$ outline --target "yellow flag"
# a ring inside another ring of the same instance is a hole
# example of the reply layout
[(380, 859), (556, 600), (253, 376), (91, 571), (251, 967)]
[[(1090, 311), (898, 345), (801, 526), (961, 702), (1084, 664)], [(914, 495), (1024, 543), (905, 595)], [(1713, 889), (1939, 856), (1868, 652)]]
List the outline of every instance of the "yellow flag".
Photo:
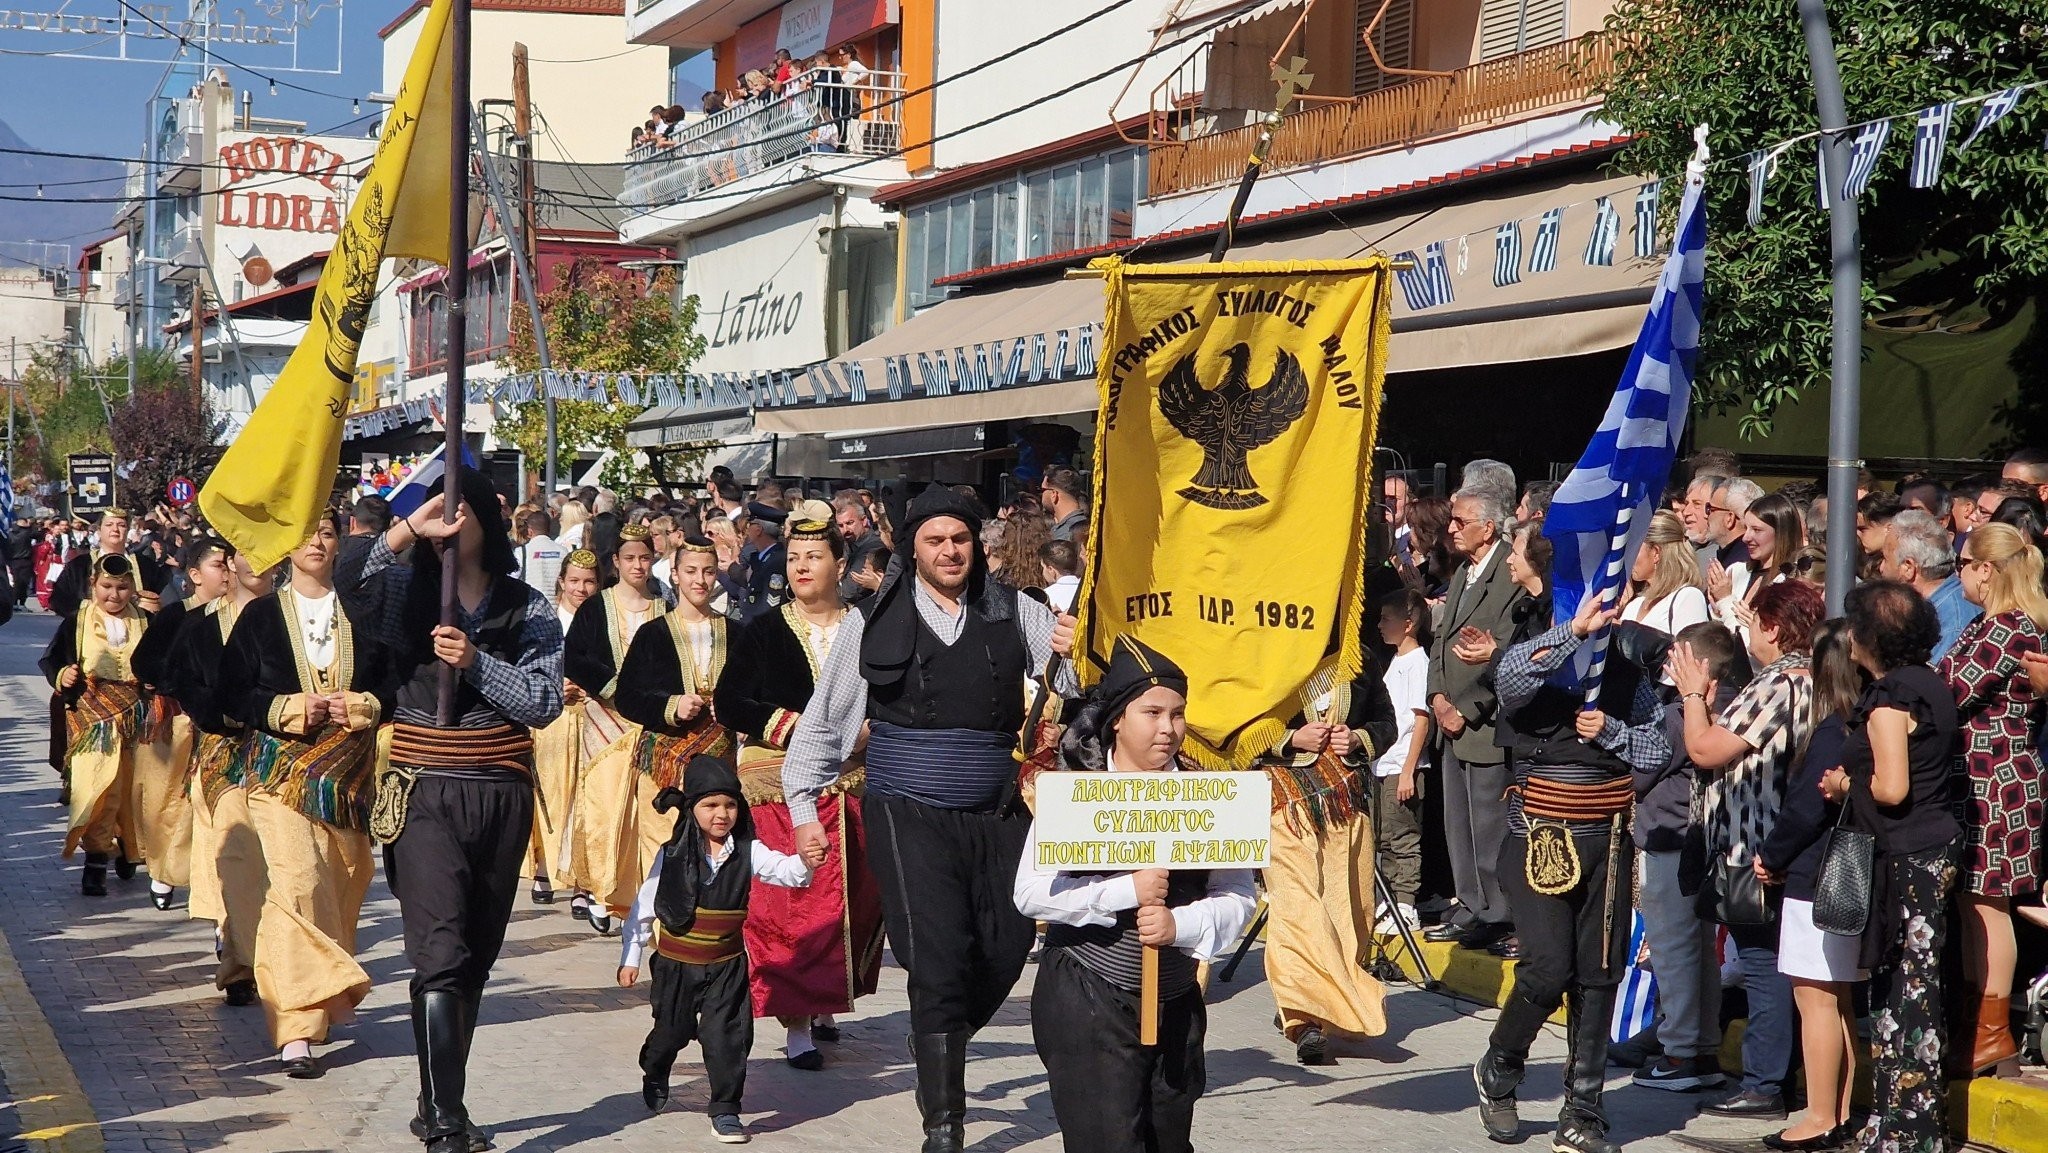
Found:
[(1360, 670), (1365, 512), (1390, 321), (1390, 262), (1383, 257), (1345, 262), (1137, 265), (1097, 261), (1107, 280), (1107, 317), (1102, 347), (1088, 572), (1080, 606), (1084, 684), (1103, 674), (1116, 637), (1130, 633), (1178, 664), (1190, 677), (1186, 751), (1207, 767), (1244, 769), (1279, 739), (1306, 683), (1321, 669), (1347, 681)]
[(444, 264), (449, 254), (452, 40), (448, 34), (451, 0), (433, 0), (374, 157), (319, 278), (310, 328), (248, 421), (209, 476), (198, 500), (209, 523), (259, 568), (268, 568), (305, 541), (331, 496), (362, 337), (378, 288), (381, 266), (385, 257), (412, 257)]

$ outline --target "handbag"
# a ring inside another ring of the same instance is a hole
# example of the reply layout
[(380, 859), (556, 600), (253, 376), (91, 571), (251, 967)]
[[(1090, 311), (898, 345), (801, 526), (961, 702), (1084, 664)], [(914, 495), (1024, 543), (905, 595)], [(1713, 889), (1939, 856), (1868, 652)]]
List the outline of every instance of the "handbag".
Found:
[(1852, 825), (1852, 818), (1861, 825), (1858, 790), (1868, 791), (1867, 782), (1851, 779), (1851, 794), (1844, 802), (1836, 824), (1829, 830), (1823, 848), (1813, 899), (1813, 922), (1818, 929), (1835, 935), (1860, 937), (1867, 928), (1879, 884), (1876, 874), (1878, 838), (1870, 829)]
[(1775, 923), (1778, 912), (1776, 895), (1779, 891), (1767, 887), (1756, 875), (1750, 863), (1732, 864), (1725, 853), (1715, 853), (1709, 865), (1705, 881), (1695, 899), (1695, 909), (1703, 919), (1728, 926), (1759, 926)]

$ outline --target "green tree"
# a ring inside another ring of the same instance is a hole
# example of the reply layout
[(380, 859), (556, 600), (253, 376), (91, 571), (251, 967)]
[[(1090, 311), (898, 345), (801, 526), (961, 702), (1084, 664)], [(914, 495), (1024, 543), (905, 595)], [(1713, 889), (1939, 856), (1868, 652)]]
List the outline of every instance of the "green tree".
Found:
[[(1817, 205), (1814, 144), (1798, 144), (1782, 155), (1758, 227), (1748, 226), (1744, 154), (1819, 127), (1800, 21), (1791, 0), (1621, 0), (1607, 25), (1619, 44), (1617, 67), (1606, 85), (1604, 115), (1635, 136), (1620, 165), (1676, 182), (1692, 152), (1692, 125), (1709, 124), (1717, 164), (1709, 179), (1709, 253), (1697, 396), (1705, 407), (1739, 411), (1745, 436), (1767, 436), (1775, 408), (1830, 379), (1830, 261), (1828, 215)], [(1956, 150), (1976, 121), (1976, 107), (1957, 108), (1940, 184), (1924, 191), (1907, 187), (1913, 112), (1934, 103), (2048, 79), (2048, 31), (2039, 0), (1836, 0), (1829, 4), (1850, 122), (1899, 114), (1873, 181), (1861, 201), (1866, 318), (1903, 308), (1954, 309), (1980, 303), (1996, 323), (2009, 319), (2048, 283), (2048, 159), (2039, 145), (2048, 124), (2048, 93), (2036, 91), (1964, 153)]]
[[(586, 256), (557, 267), (557, 286), (539, 295), (552, 364), (557, 371), (682, 373), (703, 351), (705, 340), (695, 332), (698, 302), (693, 295), (672, 303), (673, 278), (664, 270), (649, 283)], [(580, 450), (613, 450), (602, 476), (605, 485), (619, 489), (645, 484), (649, 479), (637, 452), (626, 445), (626, 426), (647, 407), (579, 400), (557, 400), (557, 469), (565, 474)], [(545, 402), (539, 398), (514, 405), (496, 427), (497, 436), (519, 447), (533, 462), (545, 459)], [(512, 348), (507, 360), (515, 371), (530, 372), (540, 368), (528, 309), (516, 306), (512, 315)]]

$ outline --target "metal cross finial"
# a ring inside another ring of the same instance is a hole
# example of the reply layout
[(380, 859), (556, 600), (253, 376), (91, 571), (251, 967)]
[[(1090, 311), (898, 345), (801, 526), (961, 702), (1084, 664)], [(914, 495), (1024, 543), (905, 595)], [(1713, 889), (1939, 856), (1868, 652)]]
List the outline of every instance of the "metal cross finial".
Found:
[(1309, 63), (1305, 57), (1295, 56), (1283, 67), (1276, 64), (1272, 71), (1272, 77), (1279, 89), (1276, 99), (1275, 114), (1283, 113), (1296, 94), (1308, 88), (1314, 81), (1314, 74), (1303, 71)]

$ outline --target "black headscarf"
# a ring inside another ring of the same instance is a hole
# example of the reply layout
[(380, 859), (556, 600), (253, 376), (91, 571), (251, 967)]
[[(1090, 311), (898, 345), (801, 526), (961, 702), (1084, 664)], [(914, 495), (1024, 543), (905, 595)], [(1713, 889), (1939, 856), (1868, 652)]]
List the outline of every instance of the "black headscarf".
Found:
[[(458, 472), (459, 495), (480, 528), (482, 543), (481, 564), (486, 573), (495, 578), (491, 601), (496, 599), (500, 589), (518, 566), (495, 488), (485, 473), (464, 466)], [(432, 547), (411, 548), (412, 578), (405, 607), (406, 629), (415, 661), (421, 662), (432, 659), (430, 632), (439, 622), (442, 567), (440, 554)]]
[(738, 815), (730, 835), (733, 854), (725, 867), (751, 870), (751, 844), (755, 837), (754, 824), (735, 769), (725, 761), (709, 755), (697, 755), (686, 765), (681, 788), (663, 788), (652, 804), (659, 813), (681, 810), (671, 837), (663, 849), (662, 871), (655, 897), (655, 913), (665, 931), (673, 935), (685, 933), (694, 922), (698, 899), (710, 875), (703, 832), (693, 816), (696, 803), (709, 796), (731, 796), (738, 804)]
[(1154, 687), (1168, 687), (1186, 697), (1190, 686), (1186, 675), (1174, 662), (1127, 634), (1116, 639), (1107, 671), (1102, 681), (1093, 687), (1061, 739), (1061, 753), (1069, 769), (1098, 772), (1107, 766), (1106, 752), (1113, 745), (1115, 725), (1132, 702)]
[(888, 575), (866, 611), (861, 657), (861, 674), (871, 685), (891, 685), (902, 679), (913, 657), (918, 615), (912, 592), (917, 576), (915, 543), (919, 527), (931, 520), (947, 516), (964, 522), (973, 538), (968, 586), (962, 600), (964, 610), (982, 612), (987, 619), (1009, 619), (1006, 606), (983, 604), (989, 582), (987, 560), (980, 542), (982, 515), (977, 503), (942, 485), (933, 485), (912, 500), (897, 538), (895, 556)]
[(482, 565), (485, 571), (495, 577), (508, 576), (517, 571), (518, 565), (496, 489), (485, 473), (466, 466), (460, 468), (458, 480), (461, 496), (482, 531)]

